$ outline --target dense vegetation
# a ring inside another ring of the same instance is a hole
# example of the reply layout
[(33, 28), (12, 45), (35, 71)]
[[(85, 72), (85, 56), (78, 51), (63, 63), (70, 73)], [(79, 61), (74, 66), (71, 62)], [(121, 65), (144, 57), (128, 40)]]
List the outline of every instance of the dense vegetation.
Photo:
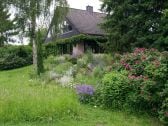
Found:
[(166, 0), (123, 0), (125, 1), (120, 0), (116, 1), (117, 0), (103, 0), (102, 10), (103, 9), (109, 15), (107, 15), (105, 23), (103, 25), (104, 29), (106, 30), (108, 34), (109, 42), (107, 48), (107, 49), (111, 50), (120, 51), (128, 51), (133, 48), (136, 47), (148, 47), (146, 48), (152, 47), (157, 48), (160, 50), (168, 50), (168, 45), (167, 40), (168, 32), (167, 25), (168, 17), (164, 15), (166, 14), (165, 10), (167, 9), (168, 5), (168, 1)]
[[(60, 73), (64, 74), (69, 68), (67, 63), (61, 63), (64, 59), (57, 57), (53, 57), (53, 59), (63, 59), (61, 60), (48, 60), (52, 57), (45, 61), (46, 65), (52, 63), (51, 69), (45, 74), (49, 76), (42, 75), (46, 78), (38, 78), (30, 79), (30, 75), (32, 75), (32, 67), (28, 67), (20, 69), (13, 70), (0, 72), (0, 125), (5, 126), (56, 126), (54, 125), (61, 126), (83, 126), (98, 125), (113, 126), (111, 125), (120, 126), (162, 126), (155, 118), (151, 118), (150, 116), (141, 114), (132, 114), (122, 111), (118, 111), (104, 110), (97, 106), (89, 105), (91, 106), (80, 104), (78, 100), (74, 89), (69, 87), (67, 88), (63, 87), (59, 84), (57, 82), (58, 79), (54, 78), (54, 73), (50, 70), (55, 69)], [(46, 82), (47, 77), (53, 81)], [(89, 81), (84, 75), (83, 78)]]
[(79, 100), (83, 103), (87, 103), (105, 108), (112, 109), (121, 109), (128, 110), (132, 112), (144, 112), (157, 117), (164, 123), (167, 124), (167, 113), (168, 109), (166, 104), (168, 95), (167, 92), (167, 83), (168, 69), (167, 52), (159, 52), (158, 50), (154, 49), (136, 48), (133, 53), (127, 53), (122, 55), (118, 54), (113, 55), (113, 56), (105, 54), (95, 54), (89, 53), (77, 59), (75, 59), (69, 55), (66, 55), (58, 57), (50, 56), (45, 64), (47, 71), (40, 76), (46, 84), (53, 81), (61, 86), (66, 87), (75, 88), (75, 89), (79, 95)]
[(31, 47), (27, 46), (5, 46), (7, 47), (0, 48), (0, 70), (6, 70), (13, 69), (25, 66), (33, 64), (32, 63), (32, 51)]
[(161, 53), (154, 49), (147, 50), (147, 49), (142, 48), (138, 48), (132, 53), (125, 54), (121, 56), (119, 61), (114, 63), (112, 66), (113, 68), (109, 71), (113, 72), (109, 72), (103, 77), (102, 82), (98, 89), (98, 104), (102, 105), (109, 108), (125, 108), (132, 109), (138, 111), (140, 110), (148, 112), (154, 115), (159, 115), (159, 117), (163, 122), (167, 124), (168, 118), (167, 113), (168, 109), (166, 104), (168, 96), (167, 88), (168, 80), (167, 82), (168, 76), (168, 62), (167, 58), (168, 56), (167, 52), (165, 52)]
[[(65, 0), (14, 0), (1, 0), (0, 13), (1, 13), (0, 18), (0, 25), (1, 23), (0, 32), (0, 36), (2, 40), (0, 40), (2, 46), (7, 40), (7, 42), (11, 42), (11, 40), (8, 40), (12, 30), (13, 26), (13, 24), (17, 24), (19, 27), (17, 34), (17, 35), (21, 35), (23, 37), (29, 37), (30, 42), (32, 45), (33, 59), (34, 69), (38, 75), (39, 73), (43, 72), (40, 70), (42, 65), (40, 65), (42, 60), (38, 61), (41, 56), (40, 57), (38, 52), (40, 48), (38, 43), (43, 43), (48, 35), (49, 31), (52, 27), (54, 29), (52, 32), (52, 36), (56, 36), (57, 31), (59, 23), (61, 22), (67, 11), (66, 6), (67, 8), (67, 1)], [(45, 25), (46, 32), (43, 32), (43, 35), (39, 42), (36, 38), (38, 37), (37, 31), (39, 31), (44, 28), (44, 23)], [(16, 10), (18, 11), (14, 11), (14, 18), (16, 19), (15, 22), (11, 21), (10, 18), (11, 18), (8, 12), (11, 9)], [(52, 20), (48, 20), (50, 15), (51, 19)], [(59, 7), (63, 7), (60, 11)], [(36, 21), (40, 21), (40, 23), (38, 22)], [(50, 9), (53, 8), (53, 10)]]
[(54, 41), (44, 44), (45, 52), (46, 56), (52, 55), (67, 54), (71, 54), (72, 52), (72, 47), (76, 44), (80, 42), (90, 42), (88, 43), (96, 42), (103, 50), (104, 45), (103, 47), (104, 43), (108, 42), (107, 41), (107, 38), (103, 36), (93, 36), (81, 34), (80, 35), (76, 35), (72, 37), (64, 39), (57, 39)]
[[(32, 67), (28, 67), (21, 69), (0, 72), (0, 125), (16, 125), (20, 122), (20, 125), (38, 125), (41, 123), (48, 125), (52, 124), (65, 125), (95, 125), (136, 126), (158, 126), (168, 124), (168, 51), (167, 37), (168, 35), (167, 22), (168, 18), (167, 13), (168, 2), (165, 0), (125, 0), (124, 2), (119, 0), (104, 0), (102, 8), (107, 14), (103, 28), (107, 31), (108, 43), (103, 43), (107, 41), (105, 37), (100, 37), (81, 35), (75, 36), (69, 39), (57, 40), (55, 42), (42, 45), (45, 40), (50, 29), (53, 27), (53, 32), (52, 36), (55, 37), (58, 30), (58, 25), (66, 12), (66, 7), (64, 12), (58, 8), (56, 10), (56, 5), (67, 6), (66, 0), (41, 0), (37, 1), (33, 0), (8, 0), (0, 5), (0, 40), (0, 46), (4, 47), (0, 49), (0, 70), (7, 70), (22, 67), (27, 65), (34, 64), (35, 71), (31, 71)], [(32, 44), (32, 49), (28, 46), (3, 46), (8, 41), (10, 35), (14, 34), (10, 30), (14, 29), (14, 21), (10, 21), (7, 9), (10, 4), (17, 9), (17, 20), (22, 29), (19, 30), (29, 36)], [(109, 54), (92, 54), (89, 50), (86, 54), (76, 57), (69, 55), (72, 50), (72, 46), (80, 41), (94, 42), (106, 49)], [(50, 13), (50, 8), (53, 2), (55, 8), (53, 17), (43, 36), (36, 20), (43, 15), (45, 19)], [(135, 115), (140, 113), (147, 114), (145, 117)], [(154, 121), (150, 118), (156, 118), (162, 122)], [(148, 47), (146, 48), (134, 48), (136, 47)], [(44, 56), (46, 59), (43, 65)], [(57, 55), (67, 53), (67, 55)], [(26, 28), (29, 23), (29, 29)], [(115, 51), (120, 53), (111, 53)]]
[(16, 30), (16, 24), (13, 23), (17, 20), (12, 20), (10, 19), (10, 15), (6, 9), (4, 4), (2, 2), (0, 5), (0, 47), (1, 47), (8, 43), (10, 39), (11, 42), (13, 40), (9, 38), (12, 37), (10, 36), (17, 34), (17, 32), (12, 30)]

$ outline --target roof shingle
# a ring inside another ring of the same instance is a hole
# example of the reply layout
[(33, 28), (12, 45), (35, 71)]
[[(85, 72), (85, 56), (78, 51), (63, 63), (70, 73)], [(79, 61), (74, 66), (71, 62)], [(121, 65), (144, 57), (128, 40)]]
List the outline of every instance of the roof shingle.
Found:
[(88, 34), (93, 35), (103, 35), (106, 33), (100, 28), (99, 24), (103, 22), (103, 18), (107, 15), (103, 13), (94, 12), (90, 12), (86, 10), (82, 10), (78, 9), (69, 8), (69, 11), (66, 17), (75, 27), (80, 33)]

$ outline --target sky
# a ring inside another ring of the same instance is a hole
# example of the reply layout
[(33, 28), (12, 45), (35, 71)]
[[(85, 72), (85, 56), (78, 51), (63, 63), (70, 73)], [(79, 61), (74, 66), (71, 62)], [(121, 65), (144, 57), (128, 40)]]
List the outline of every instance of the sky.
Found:
[(101, 2), (98, 0), (67, 0), (71, 8), (74, 8), (81, 9), (85, 10), (87, 5), (93, 6), (94, 10), (94, 11), (98, 12), (100, 8)]

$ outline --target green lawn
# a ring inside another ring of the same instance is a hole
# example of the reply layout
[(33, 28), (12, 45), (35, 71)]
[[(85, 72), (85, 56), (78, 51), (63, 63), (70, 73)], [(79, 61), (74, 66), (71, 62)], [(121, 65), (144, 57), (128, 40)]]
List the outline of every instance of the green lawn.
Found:
[(140, 114), (134, 115), (128, 114), (124, 112), (103, 110), (99, 108), (96, 108), (92, 106), (82, 105), (78, 102), (77, 98), (73, 90), (69, 89), (62, 88), (52, 83), (52, 84), (45, 85), (41, 84), (37, 81), (33, 81), (29, 78), (29, 74), (31, 71), (31, 67), (27, 67), (19, 69), (13, 70), (0, 72), (0, 126), (162, 126), (157, 120), (146, 115), (138, 115)]

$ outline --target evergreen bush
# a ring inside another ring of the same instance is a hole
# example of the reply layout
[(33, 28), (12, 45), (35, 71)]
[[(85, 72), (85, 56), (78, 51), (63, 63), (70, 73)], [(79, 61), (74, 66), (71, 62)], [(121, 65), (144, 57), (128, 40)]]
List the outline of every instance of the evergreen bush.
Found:
[(0, 49), (0, 70), (6, 70), (13, 69), (25, 66), (32, 64), (32, 51), (31, 47), (27, 46), (9, 46), (1, 48)]

